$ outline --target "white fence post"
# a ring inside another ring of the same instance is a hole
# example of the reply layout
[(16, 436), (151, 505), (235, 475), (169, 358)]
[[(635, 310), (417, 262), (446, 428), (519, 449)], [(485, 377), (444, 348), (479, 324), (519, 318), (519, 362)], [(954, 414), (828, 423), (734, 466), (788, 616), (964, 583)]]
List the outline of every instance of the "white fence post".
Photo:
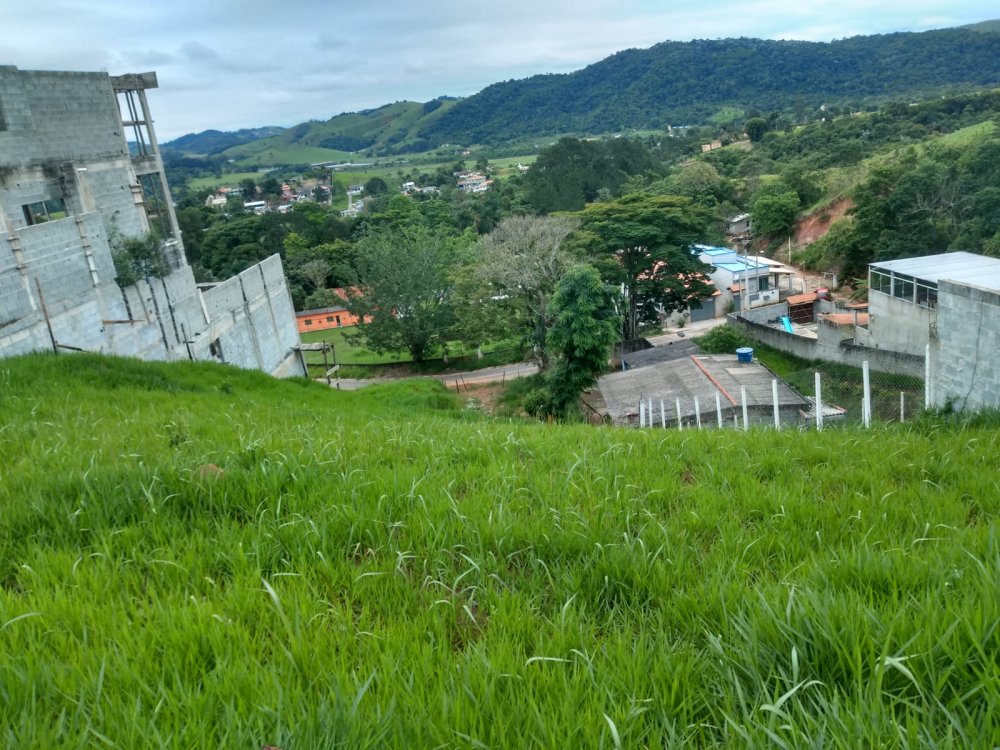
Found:
[(817, 371), (815, 374), (815, 394), (816, 426), (817, 430), (823, 430), (823, 410), (821, 388), (821, 374)]
[(654, 425), (653, 406), (653, 402), (652, 398), (649, 398), (647, 408), (648, 425), (651, 429)]
[(744, 431), (749, 429), (748, 412), (746, 388), (745, 386), (741, 386), (741, 400), (742, 404), (743, 426)]
[(905, 392), (901, 390), (900, 395), (900, 422), (905, 422)]
[(924, 408), (929, 410), (932, 405), (931, 382), (931, 347), (928, 342), (925, 349), (925, 389)]
[(871, 396), (870, 383), (869, 362), (866, 360), (862, 362), (863, 388), (862, 413), (863, 421), (863, 427), (868, 428), (871, 424)]
[(694, 398), (694, 404), (697, 428), (700, 430), (702, 427), (701, 418), (699, 398), (696, 395)]
[(776, 429), (780, 429), (780, 412), (779, 403), (778, 384), (777, 379), (772, 379), (773, 414), (774, 420), (774, 426)]
[(640, 399), (639, 406), (639, 424), (640, 428), (645, 426), (645, 418), (644, 401)]
[(720, 394), (716, 391), (715, 396), (718, 426), (721, 430), (723, 427), (723, 419), (722, 414)]
[(675, 402), (676, 404), (676, 413), (678, 430), (682, 430), (683, 428), (681, 406), (680, 400), (678, 397)]
[(660, 398), (660, 408), (661, 424), (661, 428), (666, 429), (665, 416), (665, 411), (664, 400)]

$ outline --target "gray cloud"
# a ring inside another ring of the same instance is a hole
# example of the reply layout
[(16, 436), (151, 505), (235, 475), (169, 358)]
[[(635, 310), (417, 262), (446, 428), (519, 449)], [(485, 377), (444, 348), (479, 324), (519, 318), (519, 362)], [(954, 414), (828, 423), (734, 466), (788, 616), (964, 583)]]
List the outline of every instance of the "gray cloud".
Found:
[(162, 139), (209, 128), (229, 129), (268, 124), (288, 125), (403, 99), (425, 101), (441, 94), (468, 95), (496, 81), (580, 68), (621, 49), (649, 46), (661, 41), (746, 36), (824, 41), (859, 34), (953, 26), (996, 17), (995, 0), (833, 0), (674, 0), (669, 5), (661, 0), (485, 0), (359, 3), (307, 0), (277, 6), (270, 0), (206, 3), (201, 0), (173, 0), (168, 4), (97, 0), (1, 0), (0, 5), (0, 63), (27, 68), (103, 70), (116, 73), (155, 68), (162, 88), (150, 95)]

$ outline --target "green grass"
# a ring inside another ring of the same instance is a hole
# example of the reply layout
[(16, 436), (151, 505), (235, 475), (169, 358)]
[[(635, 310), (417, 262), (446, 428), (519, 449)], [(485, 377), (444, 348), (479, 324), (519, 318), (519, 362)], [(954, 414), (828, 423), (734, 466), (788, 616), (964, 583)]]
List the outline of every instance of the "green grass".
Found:
[[(452, 342), (449, 346), (450, 362), (445, 363), (440, 359), (427, 360), (416, 368), (416, 374), (429, 374), (451, 370), (467, 370), (523, 361), (523, 352), (511, 341), (500, 341), (483, 345), (484, 358), (475, 359), (475, 350), (466, 349), (460, 342)], [(335, 347), (337, 364), (353, 366), (403, 364), (412, 364), (412, 359), (407, 352), (377, 354), (360, 343), (351, 342), (347, 337), (357, 329), (350, 327), (307, 332), (299, 335), (303, 343), (329, 342)], [(324, 360), (321, 352), (308, 351), (303, 354), (308, 365), (318, 367), (321, 371)], [(327, 354), (329, 364), (333, 364), (333, 351)], [(368, 375), (374, 374), (369, 370)]]
[[(379, 354), (372, 351), (363, 345), (349, 341), (346, 334), (355, 331), (354, 326), (346, 329), (340, 328), (329, 329), (321, 331), (310, 331), (300, 334), (301, 342), (306, 343), (314, 343), (327, 342), (333, 344), (336, 350), (336, 359), (339, 364), (349, 365), (366, 364), (385, 364), (411, 361), (408, 354), (402, 353), (397, 356), (390, 354)], [(323, 359), (322, 352), (312, 352), (306, 351), (305, 356), (307, 364), (314, 365), (323, 365)], [(332, 365), (333, 355), (332, 351), (327, 357)]]
[(211, 176), (192, 178), (187, 183), (190, 189), (195, 191), (207, 188), (215, 188), (221, 186), (237, 187), (240, 181), (248, 178), (257, 181), (265, 179), (265, 175), (258, 171), (226, 173), (219, 177)]
[(1000, 552), (997, 418), (967, 423), (931, 416), (913, 425), (825, 432), (644, 431), (492, 421), (460, 408), (439, 384), (416, 380), (347, 393), (207, 364), (148, 364), (90, 356), (38, 356), (0, 361), (0, 745), (19, 748), (148, 747), (414, 748), (419, 747), (992, 747), (1000, 743)]

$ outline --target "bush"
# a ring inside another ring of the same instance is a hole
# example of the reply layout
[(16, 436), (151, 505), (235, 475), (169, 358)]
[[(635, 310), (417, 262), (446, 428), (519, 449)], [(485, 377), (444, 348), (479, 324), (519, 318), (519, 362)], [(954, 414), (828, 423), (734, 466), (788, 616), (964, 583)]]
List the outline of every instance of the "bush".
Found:
[(704, 335), (693, 339), (706, 353), (732, 353), (738, 348), (747, 346), (751, 343), (749, 338), (740, 330), (730, 325), (724, 325), (712, 329)]

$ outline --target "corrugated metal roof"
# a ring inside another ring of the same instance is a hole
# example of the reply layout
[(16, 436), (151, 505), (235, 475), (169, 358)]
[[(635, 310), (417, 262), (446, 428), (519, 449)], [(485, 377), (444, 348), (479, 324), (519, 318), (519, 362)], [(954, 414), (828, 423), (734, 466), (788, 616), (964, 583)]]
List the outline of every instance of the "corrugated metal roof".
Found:
[(785, 301), (790, 305), (797, 305), (811, 303), (815, 302), (817, 298), (816, 292), (810, 292), (804, 294), (788, 296)]
[(880, 262), (870, 264), (871, 268), (907, 275), (926, 282), (937, 283), (942, 279), (967, 283), (982, 288), (1000, 291), (1000, 259), (962, 251), (927, 256)]

